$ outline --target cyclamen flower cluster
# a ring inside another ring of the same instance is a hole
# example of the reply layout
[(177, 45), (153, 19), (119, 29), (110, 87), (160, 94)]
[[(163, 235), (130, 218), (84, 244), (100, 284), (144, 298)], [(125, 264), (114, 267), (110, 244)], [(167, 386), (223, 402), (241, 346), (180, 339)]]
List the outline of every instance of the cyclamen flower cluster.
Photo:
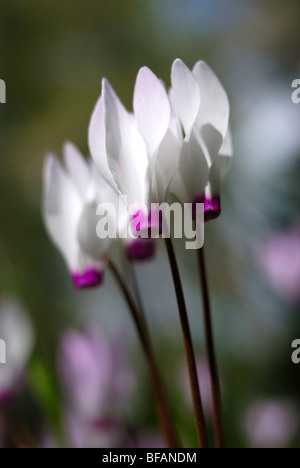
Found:
[[(139, 71), (135, 85), (133, 101), (133, 114), (127, 111), (106, 79), (102, 83), (102, 93), (96, 105), (89, 124), (88, 136), (91, 158), (87, 163), (75, 147), (69, 143), (64, 146), (64, 169), (53, 154), (47, 156), (44, 169), (44, 193), (43, 212), (46, 226), (51, 238), (63, 255), (71, 272), (75, 286), (79, 288), (97, 285), (102, 282), (108, 252), (112, 239), (99, 239), (96, 234), (97, 215), (96, 208), (99, 203), (110, 203), (117, 207), (119, 195), (126, 196), (127, 208), (127, 219), (118, 220), (119, 229), (141, 216), (147, 225), (151, 224), (150, 203), (168, 203), (174, 196), (182, 203), (192, 203), (196, 214), (196, 203), (203, 203), (205, 222), (217, 218), (221, 212), (220, 194), (222, 181), (229, 167), (232, 151), (229, 123), (229, 102), (223, 87), (211, 69), (203, 62), (198, 62), (192, 71), (178, 58), (173, 64), (171, 72), (171, 90), (167, 92), (162, 82), (146, 66)], [(155, 251), (154, 239), (137, 239), (127, 241), (126, 250), (130, 260), (139, 260), (151, 257)]]

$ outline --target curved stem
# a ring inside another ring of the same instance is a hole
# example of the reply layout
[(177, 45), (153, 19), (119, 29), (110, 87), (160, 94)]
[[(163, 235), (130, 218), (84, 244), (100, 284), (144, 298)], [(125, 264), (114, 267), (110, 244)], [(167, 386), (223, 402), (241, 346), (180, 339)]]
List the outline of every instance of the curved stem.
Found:
[(175, 288), (180, 318), (182, 332), (187, 362), (191, 390), (198, 438), (199, 442), (201, 448), (208, 448), (208, 441), (205, 423), (198, 378), (196, 364), (195, 356), (190, 329), (186, 307), (182, 285), (174, 250), (171, 239), (167, 238), (165, 240)]
[(222, 424), (222, 418), (221, 399), (219, 379), (214, 344), (211, 314), (211, 310), (208, 289), (208, 285), (205, 264), (204, 247), (198, 250), (198, 262), (202, 295), (204, 324), (207, 354), (211, 381), (211, 385), (213, 408), (213, 422), (216, 447), (219, 448), (224, 448), (224, 440)]
[(144, 352), (148, 367), (150, 380), (155, 397), (158, 416), (165, 440), (166, 444), (168, 448), (178, 448), (179, 446), (176, 434), (171, 421), (171, 418), (165, 397), (164, 392), (156, 364), (148, 330), (145, 325), (141, 320), (141, 316), (129, 291), (125, 283), (118, 270), (111, 260), (109, 264), (110, 269), (115, 279), (119, 285), (128, 305), (130, 311)]

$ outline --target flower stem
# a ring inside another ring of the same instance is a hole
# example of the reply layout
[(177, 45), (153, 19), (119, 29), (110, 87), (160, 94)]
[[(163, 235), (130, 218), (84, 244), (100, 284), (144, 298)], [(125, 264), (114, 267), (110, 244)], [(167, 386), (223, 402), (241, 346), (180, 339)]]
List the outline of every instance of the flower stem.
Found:
[(165, 239), (171, 269), (175, 288), (179, 312), (183, 339), (187, 362), (191, 390), (196, 424), (198, 439), (201, 448), (208, 448), (208, 441), (202, 404), (198, 378), (196, 364), (195, 356), (190, 328), (188, 318), (182, 285), (178, 267), (172, 242), (170, 238)]
[(168, 448), (178, 448), (180, 447), (177, 436), (172, 423), (170, 414), (159, 373), (156, 365), (148, 328), (145, 326), (146, 322), (141, 320), (141, 314), (134, 301), (131, 294), (117, 268), (111, 260), (109, 264), (110, 269), (116, 281), (119, 285), (128, 305), (130, 311), (144, 352), (148, 367), (150, 380), (155, 397), (158, 416), (166, 444)]
[(206, 271), (205, 264), (204, 247), (198, 250), (198, 262), (200, 279), (202, 295), (204, 323), (207, 354), (210, 374), (213, 408), (213, 422), (216, 448), (224, 448), (224, 440), (222, 424), (222, 417), (221, 400), (219, 379), (214, 344), (212, 324), (211, 313), (211, 309), (209, 297), (207, 276)]

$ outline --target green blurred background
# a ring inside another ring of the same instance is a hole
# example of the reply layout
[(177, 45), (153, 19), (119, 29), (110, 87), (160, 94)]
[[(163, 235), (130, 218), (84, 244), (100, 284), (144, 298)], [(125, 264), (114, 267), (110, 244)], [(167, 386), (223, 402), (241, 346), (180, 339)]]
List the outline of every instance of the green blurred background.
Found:
[[(244, 414), (254, 401), (281, 398), (291, 400), (299, 406), (299, 369), (291, 363), (291, 342), (300, 336), (300, 320), (298, 303), (290, 303), (281, 297), (264, 276), (254, 254), (272, 232), (285, 229), (297, 220), (300, 194), (299, 183), (300, 164), (299, 107), (291, 102), (291, 82), (300, 77), (299, 36), (300, 4), (298, 0), (114, 0), (69, 1), (2, 0), (0, 20), (0, 76), (7, 84), (7, 103), (0, 106), (0, 263), (0, 292), (2, 296), (18, 297), (32, 318), (36, 332), (36, 347), (30, 364), (33, 375), (39, 367), (38, 377), (33, 379), (38, 401), (22, 402), (20, 410), (29, 425), (34, 425), (39, 414), (56, 412), (56, 363), (57, 343), (63, 330), (94, 319), (106, 330), (128, 329), (136, 371), (140, 377), (140, 389), (146, 389), (137, 410), (139, 425), (149, 419), (148, 397), (142, 360), (134, 353), (137, 343), (125, 308), (110, 276), (101, 290), (80, 293), (73, 290), (64, 264), (46, 235), (41, 217), (41, 176), (44, 154), (50, 150), (60, 153), (64, 140), (71, 140), (87, 155), (87, 127), (93, 107), (101, 91), (101, 77), (107, 77), (126, 106), (131, 108), (133, 86), (138, 69), (146, 64), (169, 85), (171, 63), (179, 56), (190, 68), (199, 59), (206, 60), (218, 74), (230, 97), (235, 156), (231, 172), (225, 183), (222, 217), (209, 225), (206, 231), (207, 254), (213, 299), (216, 340), (224, 389), (224, 407), (228, 445), (242, 447), (252, 444), (245, 429)], [(155, 261), (137, 267), (138, 276), (166, 382), (172, 394), (172, 405), (187, 444), (194, 444), (193, 425), (183, 413), (180, 380), (174, 377), (183, 355), (175, 301), (162, 245), (161, 254)], [(180, 262), (198, 355), (204, 353), (195, 257), (182, 251)], [(300, 431), (288, 444), (300, 447)], [(53, 378), (53, 390), (50, 397), (46, 390)]]

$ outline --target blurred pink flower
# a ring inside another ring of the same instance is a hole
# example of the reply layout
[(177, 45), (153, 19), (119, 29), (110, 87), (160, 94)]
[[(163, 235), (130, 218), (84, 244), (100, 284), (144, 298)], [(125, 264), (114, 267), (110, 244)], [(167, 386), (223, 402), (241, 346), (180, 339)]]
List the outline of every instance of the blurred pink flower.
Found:
[(102, 420), (91, 422), (73, 415), (69, 415), (67, 418), (67, 430), (70, 445), (75, 448), (129, 448), (164, 448), (163, 440), (156, 433), (149, 431), (140, 431), (136, 433), (134, 432), (129, 434), (128, 430), (123, 426), (116, 424), (111, 420)]
[[(66, 437), (64, 445), (65, 447), (76, 448), (110, 448), (127, 447), (127, 436), (126, 432), (122, 426), (119, 426), (108, 420), (98, 421), (90, 421), (80, 415), (73, 413), (67, 413), (64, 420), (64, 426)], [(61, 448), (61, 444), (49, 428), (45, 427), (41, 434), (41, 447), (46, 448)], [(0, 440), (0, 448), (1, 446), (1, 438)]]
[(58, 445), (58, 444), (52, 431), (49, 427), (46, 426), (42, 428), (40, 436), (40, 446), (43, 448), (59, 448)]
[(117, 448), (125, 446), (125, 437), (126, 437), (124, 429), (109, 419), (100, 421), (90, 421), (75, 414), (69, 414), (67, 418), (67, 431), (70, 443), (73, 448)]
[(276, 399), (272, 400), (263, 400), (255, 402), (246, 412), (244, 424), (245, 431), (251, 445), (256, 448), (283, 448), (289, 445), (295, 435), (299, 425), (299, 413), (296, 405), (293, 401), (287, 400)]
[(0, 339), (4, 341), (5, 345), (6, 363), (0, 365), (0, 405), (12, 393), (20, 388), (20, 379), (22, 378), (25, 367), (33, 346), (34, 336), (32, 326), (28, 317), (19, 303), (11, 299), (3, 299), (0, 303)]
[(144, 431), (140, 432), (136, 435), (127, 443), (126, 448), (147, 448), (149, 449), (164, 448), (164, 444), (162, 439), (157, 433), (149, 431)]
[[(208, 364), (206, 360), (202, 359), (197, 359), (197, 369), (202, 401), (204, 411), (207, 417), (211, 419), (212, 411), (212, 402), (211, 391), (210, 376)], [(189, 378), (187, 370), (185, 364), (181, 372), (181, 377), (183, 384), (186, 399), (192, 408), (192, 400), (190, 391)]]
[(116, 420), (129, 409), (135, 384), (134, 377), (128, 362), (124, 341), (118, 338), (111, 340), (102, 334), (94, 327), (90, 326), (83, 332), (72, 330), (67, 331), (62, 338), (58, 358), (59, 375), (66, 393), (66, 400), (69, 406), (68, 411), (96, 425), (99, 421)]
[(298, 224), (283, 232), (272, 234), (266, 244), (259, 248), (257, 255), (258, 261), (269, 281), (282, 297), (290, 302), (298, 302), (300, 298), (300, 225)]

